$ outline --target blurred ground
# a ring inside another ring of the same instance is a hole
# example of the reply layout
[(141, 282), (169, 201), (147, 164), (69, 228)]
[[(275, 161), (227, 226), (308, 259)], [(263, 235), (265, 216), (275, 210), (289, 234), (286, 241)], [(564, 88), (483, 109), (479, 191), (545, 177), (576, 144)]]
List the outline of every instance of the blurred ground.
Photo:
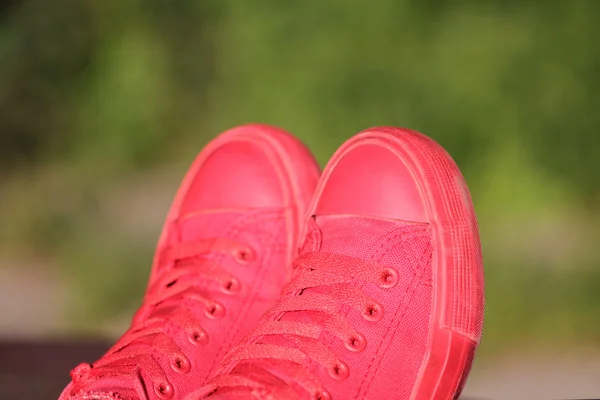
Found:
[(75, 299), (69, 293), (67, 285), (55, 275), (47, 265), (25, 265), (7, 260), (0, 260), (0, 292), (6, 301), (0, 302), (0, 332), (7, 337), (25, 337), (29, 336), (38, 337), (42, 334), (59, 331), (66, 325), (68, 318), (66, 311)]
[(471, 397), (475, 399), (503, 399), (526, 400), (571, 399), (599, 399), (600, 378), (598, 372), (600, 368), (600, 355), (596, 349), (570, 349), (567, 353), (558, 351), (546, 353), (542, 355), (524, 351), (520, 354), (512, 354), (488, 363), (476, 363), (465, 388), (463, 397)]

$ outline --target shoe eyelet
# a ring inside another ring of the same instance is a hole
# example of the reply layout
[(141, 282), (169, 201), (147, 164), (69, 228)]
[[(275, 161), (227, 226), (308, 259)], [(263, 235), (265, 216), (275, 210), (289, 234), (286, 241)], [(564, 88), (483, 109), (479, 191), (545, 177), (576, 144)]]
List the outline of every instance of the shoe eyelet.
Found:
[(177, 283), (177, 279), (176, 279), (172, 281), (167, 283), (166, 285), (165, 283), (165, 289), (167, 289), (171, 287), (176, 283)]
[(359, 352), (363, 351), (366, 347), (367, 344), (366, 339), (363, 334), (357, 333), (347, 339), (344, 343), (347, 349), (353, 352)]
[(236, 249), (233, 254), (234, 258), (236, 259), (238, 263), (242, 264), (246, 264), (251, 262), (255, 260), (256, 258), (256, 254), (252, 249), (248, 247), (249, 248), (240, 249)]
[(192, 332), (188, 337), (190, 342), (194, 345), (205, 346), (208, 342), (208, 336), (204, 330), (197, 330), (199, 331)]
[(209, 318), (214, 319), (218, 319), (222, 318), (225, 314), (225, 308), (219, 303), (216, 303), (216, 302), (206, 308), (205, 309), (205, 315)]
[(343, 380), (347, 379), (350, 373), (350, 371), (348, 365), (342, 361), (339, 361), (335, 364), (331, 365), (328, 371), (330, 375), (333, 379), (339, 380)]
[(222, 287), (222, 291), (227, 294), (233, 294), (239, 292), (241, 288), (241, 285), (238, 279), (234, 278), (231, 278), (231, 279), (224, 283)]
[(380, 286), (383, 288), (387, 289), (395, 287), (398, 283), (399, 281), (399, 277), (397, 271), (391, 268), (385, 268), (382, 272), (380, 276), (381, 280)]
[(375, 322), (381, 320), (383, 316), (383, 308), (378, 303), (372, 302), (374, 303), (369, 304), (363, 313), (363, 316), (366, 320)]
[(154, 390), (156, 394), (160, 399), (167, 400), (172, 398), (174, 394), (174, 391), (172, 386), (167, 382), (162, 382), (164, 383), (158, 383), (154, 386)]
[(316, 400), (332, 400), (332, 398), (331, 394), (327, 391), (325, 390), (324, 390), (316, 392), (313, 396), (313, 399)]
[(176, 372), (183, 375), (189, 373), (189, 372), (191, 368), (191, 364), (188, 358), (182, 355), (178, 355), (172, 359), (171, 364), (172, 369)]

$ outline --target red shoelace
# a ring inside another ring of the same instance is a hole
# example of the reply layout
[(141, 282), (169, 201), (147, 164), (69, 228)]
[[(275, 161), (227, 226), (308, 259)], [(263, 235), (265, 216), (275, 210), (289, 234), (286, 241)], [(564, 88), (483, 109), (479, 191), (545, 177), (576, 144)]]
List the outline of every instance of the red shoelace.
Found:
[(253, 250), (243, 244), (224, 238), (217, 238), (179, 244), (167, 249), (163, 256), (163, 271), (149, 289), (143, 304), (134, 317), (132, 325), (120, 339), (102, 358), (92, 365), (84, 363), (73, 369), (71, 373), (74, 385), (73, 393), (84, 387), (90, 382), (101, 377), (118, 376), (134, 367), (144, 370), (140, 373), (154, 384), (154, 390), (160, 399), (168, 399), (173, 396), (173, 388), (167, 380), (167, 376), (150, 348), (160, 349), (160, 356), (168, 357), (172, 368), (180, 374), (188, 373), (191, 367), (190, 360), (163, 330), (166, 321), (176, 324), (186, 332), (191, 343), (198, 346), (203, 346), (209, 341), (206, 332), (202, 327), (201, 321), (188, 309), (176, 306), (183, 300), (190, 300), (200, 303), (207, 319), (218, 319), (225, 315), (225, 307), (214, 300), (206, 281), (216, 282), (224, 293), (233, 294), (239, 290), (241, 284), (236, 277), (220, 265), (205, 258), (211, 253), (231, 254), (241, 265), (250, 261), (255, 257)]
[[(283, 296), (279, 303), (267, 313), (256, 331), (228, 354), (223, 362), (225, 366), (235, 365), (229, 374), (220, 375), (209, 384), (207, 391), (220, 388), (248, 394), (248, 397), (280, 391), (287, 400), (300, 393), (287, 387), (290, 383), (297, 389), (308, 392), (314, 399), (325, 400), (332, 398), (321, 382), (307, 367), (307, 357), (325, 368), (333, 379), (344, 380), (350, 375), (349, 366), (319, 339), (324, 329), (342, 340), (348, 352), (361, 352), (367, 344), (364, 336), (355, 330), (346, 317), (339, 313), (339, 304), (344, 304), (360, 312), (366, 320), (375, 322), (381, 319), (384, 311), (381, 305), (367, 295), (360, 287), (365, 284), (374, 284), (385, 290), (397, 286), (398, 274), (395, 269), (348, 256), (319, 253), (309, 253), (297, 259), (294, 266), (298, 270), (294, 279), (283, 289)], [(294, 312), (302, 312), (301, 321), (283, 316)], [(269, 343), (269, 338), (279, 334), (277, 344)]]

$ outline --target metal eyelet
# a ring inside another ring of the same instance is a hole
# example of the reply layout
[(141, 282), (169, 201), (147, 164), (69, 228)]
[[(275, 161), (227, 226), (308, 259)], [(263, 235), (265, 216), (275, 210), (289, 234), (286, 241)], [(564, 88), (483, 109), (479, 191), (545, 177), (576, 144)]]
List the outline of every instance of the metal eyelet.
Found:
[(369, 304), (363, 313), (363, 316), (366, 320), (375, 322), (381, 320), (383, 316), (383, 310), (382, 306), (377, 303), (374, 302)]
[(238, 279), (234, 278), (231, 278), (231, 279), (224, 283), (222, 287), (222, 291), (227, 294), (233, 294), (239, 292), (241, 288), (241, 285)]
[(154, 390), (156, 394), (160, 399), (167, 400), (172, 398), (174, 394), (174, 391), (172, 386), (167, 382), (162, 382), (164, 383), (158, 383), (154, 386)]
[(203, 330), (197, 330), (199, 331), (195, 331), (189, 335), (188, 339), (192, 344), (197, 345), (203, 346), (207, 344), (209, 339), (207, 333)]
[(330, 375), (333, 379), (339, 380), (343, 380), (347, 379), (350, 373), (350, 371), (348, 365), (342, 361), (339, 361), (335, 364), (331, 365), (328, 369), (328, 371)]
[(236, 259), (238, 263), (242, 264), (246, 264), (251, 262), (255, 260), (256, 258), (256, 254), (253, 249), (249, 248), (240, 249), (236, 249), (233, 254), (234, 258)]
[(174, 371), (180, 374), (188, 374), (191, 368), (191, 364), (188, 358), (182, 355), (178, 355), (171, 360), (171, 366)]
[(357, 333), (347, 339), (344, 343), (346, 348), (351, 351), (354, 352), (359, 352), (363, 351), (366, 347), (367, 343), (366, 339), (363, 334)]
[(214, 319), (218, 319), (222, 318), (225, 314), (225, 308), (219, 303), (214, 302), (212, 305), (205, 308), (205, 315), (209, 318)]
[(380, 285), (382, 288), (386, 288), (386, 289), (395, 287), (398, 283), (399, 281), (399, 277), (397, 271), (391, 268), (385, 268), (382, 272), (380, 277), (381, 281)]

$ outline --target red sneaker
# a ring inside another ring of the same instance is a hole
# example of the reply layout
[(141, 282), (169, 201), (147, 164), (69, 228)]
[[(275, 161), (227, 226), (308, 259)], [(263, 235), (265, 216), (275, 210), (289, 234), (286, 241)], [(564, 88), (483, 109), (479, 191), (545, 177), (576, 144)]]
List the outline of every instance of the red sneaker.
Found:
[(143, 400), (181, 399), (193, 389), (197, 389), (219, 365), (226, 352), (256, 326), (261, 315), (277, 301), (283, 286), (291, 273), (289, 266), (298, 248), (297, 243), (308, 203), (318, 180), (318, 168), (311, 154), (299, 141), (280, 129), (262, 125), (247, 125), (230, 130), (209, 143), (195, 161), (184, 179), (169, 213), (157, 249), (145, 298), (129, 329), (103, 357), (93, 364), (81, 364), (71, 372), (72, 381), (62, 393), (61, 399)]
[(295, 273), (276, 306), (266, 313), (257, 329), (226, 356), (221, 374), (199, 391), (196, 395), (222, 399), (308, 399), (321, 400), (378, 399), (452, 399), (458, 397), (469, 370), (482, 330), (484, 293), (483, 271), (478, 229), (469, 193), (459, 170), (448, 154), (434, 141), (416, 132), (385, 127), (367, 130), (348, 141), (338, 150), (324, 171), (310, 209), (303, 250), (294, 264)]

